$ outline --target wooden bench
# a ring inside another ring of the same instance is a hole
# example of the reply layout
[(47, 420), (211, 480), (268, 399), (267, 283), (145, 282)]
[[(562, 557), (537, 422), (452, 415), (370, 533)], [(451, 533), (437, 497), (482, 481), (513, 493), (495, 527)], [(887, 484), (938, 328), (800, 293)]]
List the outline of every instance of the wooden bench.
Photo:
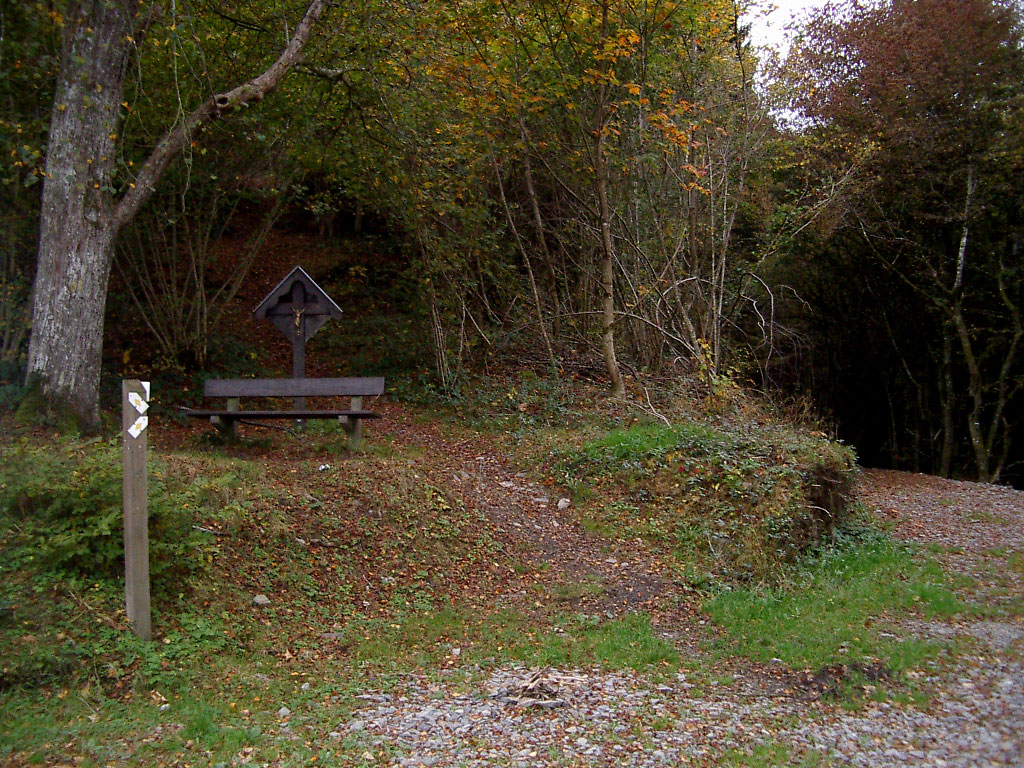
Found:
[[(348, 436), (350, 448), (358, 448), (362, 439), (362, 420), (379, 418), (379, 414), (362, 409), (362, 398), (380, 396), (383, 392), (385, 380), (381, 377), (361, 378), (246, 379), (209, 379), (204, 384), (204, 398), (226, 398), (226, 408), (221, 410), (182, 409), (186, 415), (197, 418), (205, 418), (227, 434), (234, 435), (236, 422), (242, 420), (289, 419), (297, 420), (318, 419), (338, 419)], [(240, 398), (266, 398), (292, 398), (298, 406), (288, 410), (241, 410)], [(350, 397), (350, 407), (346, 410), (324, 410), (306, 409), (304, 400), (308, 397)]]

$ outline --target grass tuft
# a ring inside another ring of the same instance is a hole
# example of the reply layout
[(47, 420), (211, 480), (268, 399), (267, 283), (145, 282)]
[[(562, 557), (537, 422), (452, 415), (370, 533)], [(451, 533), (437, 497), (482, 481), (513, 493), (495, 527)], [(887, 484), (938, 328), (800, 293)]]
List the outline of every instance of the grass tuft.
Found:
[(818, 669), (838, 663), (847, 664), (881, 663), (896, 673), (915, 666), (937, 649), (933, 644), (904, 639), (878, 629), (888, 615), (906, 611), (930, 618), (949, 618), (963, 609), (936, 563), (877, 533), (862, 540), (842, 540), (836, 545), (825, 548), (802, 568), (791, 585), (785, 588), (743, 588), (724, 591), (706, 602), (705, 608), (723, 633), (713, 646), (719, 654), (736, 654), (764, 662), (779, 660), (794, 669)]

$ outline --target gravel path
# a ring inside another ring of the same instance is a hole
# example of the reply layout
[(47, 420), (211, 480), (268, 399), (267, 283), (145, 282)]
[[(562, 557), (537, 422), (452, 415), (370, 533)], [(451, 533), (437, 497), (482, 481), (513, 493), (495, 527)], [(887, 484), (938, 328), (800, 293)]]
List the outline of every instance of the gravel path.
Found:
[(366, 694), (367, 704), (338, 726), (331, 738), (358, 741), (374, 759), (384, 750), (392, 766), (638, 766), (719, 765), (726, 757), (741, 765), (790, 764), (877, 766), (1024, 766), (1024, 641), (1022, 567), (1024, 552), (1024, 492), (894, 472), (866, 471), (861, 479), (860, 495), (874, 514), (891, 523), (896, 536), (925, 546), (951, 572), (962, 577), (964, 596), (997, 608), (997, 618), (940, 623), (909, 619), (890, 628), (901, 636), (957, 641), (956, 650), (912, 673), (916, 684), (931, 695), (926, 709), (889, 700), (846, 713), (839, 705), (764, 681), (785, 678), (785, 673), (737, 667), (726, 680), (696, 673), (658, 680), (642, 675), (591, 670), (530, 670), (510, 666), (486, 673), (467, 668), (411, 678), (390, 693)]

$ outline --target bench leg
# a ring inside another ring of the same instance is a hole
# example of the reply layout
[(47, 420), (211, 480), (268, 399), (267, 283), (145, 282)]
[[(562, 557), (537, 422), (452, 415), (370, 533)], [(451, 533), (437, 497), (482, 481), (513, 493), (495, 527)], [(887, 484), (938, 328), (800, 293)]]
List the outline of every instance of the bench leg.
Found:
[[(237, 436), (235, 418), (224, 418), (213, 415), (210, 420), (221, 432), (224, 436), (230, 439), (234, 439)], [(227, 398), (226, 410), (231, 411), (240, 411), (240, 398)]]
[[(348, 435), (348, 445), (351, 450), (357, 450), (361, 447), (362, 439), (362, 419), (342, 416), (338, 418), (342, 427)], [(362, 397), (351, 397), (350, 410), (362, 410)]]

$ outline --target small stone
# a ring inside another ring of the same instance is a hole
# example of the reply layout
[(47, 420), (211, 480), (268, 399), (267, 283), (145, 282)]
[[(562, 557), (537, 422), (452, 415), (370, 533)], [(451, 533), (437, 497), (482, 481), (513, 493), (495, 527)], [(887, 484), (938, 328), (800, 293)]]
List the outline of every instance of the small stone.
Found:
[(257, 594), (253, 599), (253, 605), (260, 607), (265, 607), (271, 604), (270, 599), (266, 596), (261, 594)]
[(306, 691), (310, 690), (310, 683), (306, 682), (300, 686), (301, 690)]
[(287, 706), (282, 706), (277, 713), (280, 718), (285, 718), (291, 715), (291, 711)]
[(563, 511), (568, 508), (571, 504), (571, 500), (567, 498), (560, 498), (557, 504), (558, 511)]

